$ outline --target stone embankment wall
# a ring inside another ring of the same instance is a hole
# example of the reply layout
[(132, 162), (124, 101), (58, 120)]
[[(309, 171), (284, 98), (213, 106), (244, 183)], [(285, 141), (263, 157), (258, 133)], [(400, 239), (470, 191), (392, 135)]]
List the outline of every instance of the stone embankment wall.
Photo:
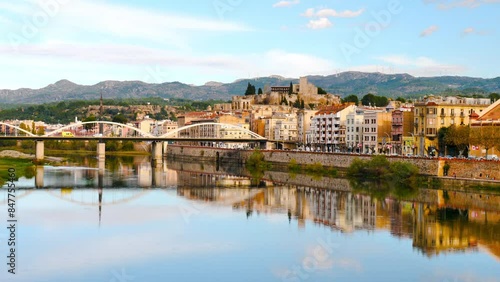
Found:
[[(446, 161), (449, 165), (448, 177), (454, 177), (455, 173), (457, 178), (470, 178), (475, 179), (490, 180), (494, 179), (496, 180), (500, 180), (500, 161), (488, 161), (484, 160), (480, 161), (470, 160), (453, 159), (449, 160), (441, 160), (442, 166)], [(442, 177), (442, 171), (440, 175)]]
[[(388, 161), (398, 161), (409, 162), (417, 166), (422, 174), (437, 176), (443, 176), (443, 167), (447, 161), (450, 166), (447, 176), (452, 176), (456, 173), (457, 178), (463, 178), (500, 179), (500, 162), (496, 161), (479, 161), (457, 160), (449, 160), (422, 158), (406, 158), (389, 156)], [(355, 158), (367, 160), (372, 156), (360, 155), (342, 154), (286, 151), (262, 150), (266, 161), (278, 163), (288, 164), (294, 159), (297, 163), (305, 165), (309, 164), (320, 163), (325, 166), (331, 166), (341, 168), (348, 168)], [(208, 147), (180, 146), (181, 145), (168, 145), (167, 150), (167, 156), (177, 160), (204, 161), (234, 162), (243, 163), (254, 152), (251, 150), (239, 150)]]

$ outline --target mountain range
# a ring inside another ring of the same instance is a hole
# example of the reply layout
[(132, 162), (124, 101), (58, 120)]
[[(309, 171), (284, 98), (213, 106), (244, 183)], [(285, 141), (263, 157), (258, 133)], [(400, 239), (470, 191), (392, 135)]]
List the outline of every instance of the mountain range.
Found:
[[(102, 90), (104, 99), (157, 97), (168, 98), (184, 98), (194, 100), (204, 100), (215, 99), (228, 100), (235, 95), (243, 95), (249, 83), (263, 89), (266, 85), (271, 86), (287, 86), (291, 83), (298, 83), (298, 78), (286, 78), (279, 76), (271, 76), (249, 79), (240, 79), (231, 83), (209, 82), (201, 86), (195, 86), (177, 82), (170, 82), (158, 84), (151, 84), (139, 81), (105, 81), (92, 85), (79, 85), (67, 80), (62, 80), (41, 89), (29, 89), (25, 88), (14, 90), (0, 90), (0, 104), (38, 104), (69, 100), (92, 100), (99, 99)], [(308, 81), (329, 92), (343, 96), (355, 94), (361, 97), (368, 93), (390, 97), (416, 97), (431, 94), (439, 94), (444, 92), (453, 93), (483, 94), (500, 92), (500, 77), (490, 79), (453, 76), (427, 77), (415, 77), (408, 74), (393, 74), (350, 72), (344, 72), (338, 74), (326, 76), (308, 76)]]

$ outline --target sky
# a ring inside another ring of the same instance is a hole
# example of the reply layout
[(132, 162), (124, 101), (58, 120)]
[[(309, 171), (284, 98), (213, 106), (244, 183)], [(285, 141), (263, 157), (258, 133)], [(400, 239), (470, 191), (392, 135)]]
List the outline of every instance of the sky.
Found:
[(381, 1), (311, 0), (190, 0), (177, 1), (127, 0), (0, 0), (0, 89), (41, 88), (65, 78), (79, 84), (92, 85), (105, 80), (139, 80), (151, 83), (160, 83), (178, 81), (189, 84), (200, 85), (213, 81), (228, 83), (238, 79), (277, 75), (296, 78), (307, 75), (329, 75), (347, 71), (358, 71), (392, 73), (408, 73), (415, 76), (430, 76), (451, 75), (490, 78), (499, 76), (500, 57), (497, 50), (500, 45), (500, 0), (385, 0)]

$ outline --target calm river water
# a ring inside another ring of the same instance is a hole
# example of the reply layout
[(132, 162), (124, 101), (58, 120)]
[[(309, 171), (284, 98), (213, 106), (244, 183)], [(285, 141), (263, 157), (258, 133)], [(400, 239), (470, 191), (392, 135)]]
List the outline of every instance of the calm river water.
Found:
[(0, 255), (3, 262), (0, 267), (0, 281), (95, 281), (112, 282), (135, 281), (437, 281), (500, 281), (500, 192), (472, 192), (445, 184), (448, 190), (423, 188), (403, 197), (353, 190), (347, 180), (294, 175), (282, 172), (266, 173), (256, 187), (249, 187), (252, 181), (240, 175), (241, 168), (171, 162), (152, 167), (148, 159), (136, 158), (108, 159), (104, 170), (99, 170), (95, 160), (83, 158), (78, 166), (46, 167), (35, 172), (30, 179), (23, 177), (16, 182), (16, 256), (15, 275), (8, 272), (7, 257), (10, 253), (8, 224), (7, 188), (5, 184), (0, 195)]

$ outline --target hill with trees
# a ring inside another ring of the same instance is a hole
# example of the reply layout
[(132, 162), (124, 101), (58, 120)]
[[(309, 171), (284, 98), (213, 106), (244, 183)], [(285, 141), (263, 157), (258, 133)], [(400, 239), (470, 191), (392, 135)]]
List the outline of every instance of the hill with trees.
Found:
[[(150, 84), (139, 81), (106, 81), (91, 85), (79, 85), (67, 80), (62, 80), (41, 89), (0, 90), (0, 102), (4, 110), (10, 104), (39, 104), (72, 100), (98, 100), (102, 91), (104, 99), (141, 99), (154, 97), (165, 98), (176, 98), (196, 100), (208, 100), (212, 99), (229, 100), (231, 96), (258, 93), (267, 86), (281, 86), (286, 87), (291, 83), (298, 83), (298, 79), (275, 76), (250, 79), (241, 79), (230, 83), (210, 82), (201, 86), (195, 86), (177, 82), (169, 82), (158, 84)], [(346, 72), (327, 76), (308, 76), (308, 80), (326, 92), (340, 95), (344, 97), (352, 94), (361, 97), (369, 93), (390, 98), (402, 97), (407, 98), (414, 98), (428, 94), (463, 95), (480, 95), (487, 96), (491, 93), (500, 93), (500, 77), (489, 79), (453, 76), (431, 77), (416, 77), (406, 74), (393, 74), (350, 72)]]

